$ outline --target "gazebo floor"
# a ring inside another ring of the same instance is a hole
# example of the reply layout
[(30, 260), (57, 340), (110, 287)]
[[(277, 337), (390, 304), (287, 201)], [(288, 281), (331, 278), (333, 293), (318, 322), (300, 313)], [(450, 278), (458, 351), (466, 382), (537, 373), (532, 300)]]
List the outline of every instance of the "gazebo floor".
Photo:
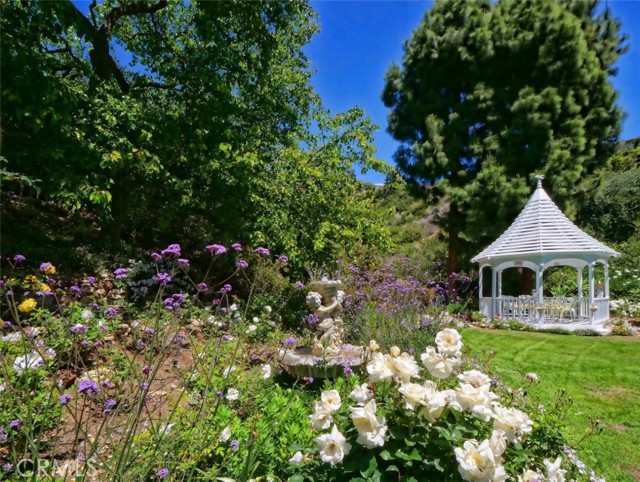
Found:
[(581, 320), (567, 321), (566, 322), (536, 323), (527, 322), (527, 324), (537, 329), (543, 330), (550, 329), (561, 329), (569, 331), (582, 330), (592, 330), (597, 332), (601, 335), (608, 335), (612, 329), (608, 327), (605, 327), (603, 323), (596, 323), (592, 324), (588, 321)]

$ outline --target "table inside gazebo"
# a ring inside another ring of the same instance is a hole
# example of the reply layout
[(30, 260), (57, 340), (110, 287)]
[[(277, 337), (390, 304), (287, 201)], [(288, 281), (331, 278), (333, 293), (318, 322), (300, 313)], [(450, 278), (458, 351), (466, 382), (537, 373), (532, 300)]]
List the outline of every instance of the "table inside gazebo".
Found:
[(590, 306), (587, 298), (569, 297), (562, 296), (552, 297), (544, 297), (541, 304), (536, 296), (502, 296), (494, 299), (490, 297), (480, 297), (480, 312), (489, 318), (497, 316), (503, 319), (514, 319), (527, 322), (553, 322), (588, 321), (597, 322), (607, 317), (609, 312), (609, 299), (602, 297), (594, 299), (594, 303)]

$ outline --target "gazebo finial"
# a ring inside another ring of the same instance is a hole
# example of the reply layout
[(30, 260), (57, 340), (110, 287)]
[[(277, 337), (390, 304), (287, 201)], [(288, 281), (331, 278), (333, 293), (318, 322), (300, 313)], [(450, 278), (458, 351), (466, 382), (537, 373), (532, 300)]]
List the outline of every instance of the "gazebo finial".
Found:
[(542, 188), (542, 180), (544, 179), (544, 175), (537, 175), (536, 174), (535, 179), (537, 179), (537, 188)]

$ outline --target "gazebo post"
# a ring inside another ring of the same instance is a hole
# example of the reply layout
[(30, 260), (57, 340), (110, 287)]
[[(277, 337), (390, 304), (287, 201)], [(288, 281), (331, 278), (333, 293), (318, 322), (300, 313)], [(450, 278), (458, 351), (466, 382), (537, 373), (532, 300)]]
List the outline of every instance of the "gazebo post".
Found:
[(499, 314), (502, 319), (503, 313), (502, 290), (502, 270), (498, 270), (497, 273), (497, 293), (499, 301)]
[(605, 297), (608, 301), (610, 296), (609, 289), (610, 291), (609, 282), (609, 267), (608, 262), (604, 262), (604, 269), (605, 289)]
[(589, 318), (590, 324), (593, 324), (595, 316), (595, 311), (591, 309), (594, 304), (595, 285), (594, 278), (594, 267), (595, 263), (591, 262), (588, 266), (589, 288), (588, 298), (589, 314)]
[(577, 269), (578, 274), (577, 272), (578, 302), (578, 316), (579, 320), (583, 315), (582, 308), (582, 304), (583, 292), (582, 287), (583, 267)]
[(543, 324), (544, 320), (544, 309), (543, 286), (543, 282), (544, 264), (542, 263), (537, 266), (536, 273), (536, 287), (537, 301), (538, 305), (536, 309), (537, 309), (538, 313), (538, 322)]
[(492, 320), (496, 315), (498, 311), (496, 308), (497, 304), (497, 272), (496, 268), (492, 266), (492, 311), (491, 309)]

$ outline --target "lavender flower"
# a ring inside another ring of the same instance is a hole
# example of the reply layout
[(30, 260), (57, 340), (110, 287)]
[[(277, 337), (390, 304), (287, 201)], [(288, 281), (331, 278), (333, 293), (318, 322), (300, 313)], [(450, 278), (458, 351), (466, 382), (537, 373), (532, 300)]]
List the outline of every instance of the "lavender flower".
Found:
[(206, 291), (208, 290), (208, 286), (207, 283), (203, 282), (196, 284), (196, 288), (200, 291)]
[(87, 379), (82, 379), (79, 384), (77, 389), (78, 393), (91, 394), (97, 394), (101, 392), (97, 384), (93, 380)]
[(104, 407), (103, 414), (105, 414), (110, 413), (113, 408), (117, 405), (117, 401), (113, 399), (109, 399), (104, 402)]
[(85, 280), (85, 283), (90, 285), (94, 284), (97, 280), (96, 278), (92, 276), (88, 276)]
[(287, 256), (283, 255), (282, 255), (277, 258), (277, 261), (283, 264), (289, 263), (288, 262), (289, 260)]
[(140, 384), (140, 389), (144, 391), (148, 390), (150, 385), (146, 382), (144, 382)]
[(97, 341), (95, 342), (94, 342), (93, 346), (96, 348), (102, 347), (105, 344), (101, 341)]
[(248, 267), (248, 263), (247, 262), (243, 260), (240, 260), (236, 262), (236, 267), (237, 267), (241, 269), (245, 269)]
[(158, 260), (162, 259), (162, 255), (156, 252), (152, 252), (150, 255), (153, 260), (156, 261), (160, 261)]
[(69, 403), (69, 401), (73, 398), (71, 394), (63, 394), (58, 398), (59, 402), (61, 405), (65, 405)]
[(161, 480), (165, 478), (169, 473), (169, 470), (166, 468), (161, 468), (157, 473), (157, 478)]
[(70, 331), (75, 334), (83, 334), (87, 332), (87, 327), (84, 325), (80, 324), (76, 324), (70, 328)]
[(181, 253), (181, 248), (179, 244), (171, 244), (165, 249), (161, 251), (161, 255), (164, 256), (172, 256), (177, 258), (180, 257)]
[(297, 340), (295, 337), (291, 336), (290, 337), (286, 339), (281, 343), (285, 346), (292, 346), (296, 344)]
[(224, 294), (228, 293), (232, 291), (232, 286), (229, 284), (225, 284), (219, 291), (219, 293)]
[(162, 273), (159, 273), (154, 276), (154, 280), (163, 286), (167, 285), (171, 280), (171, 278), (169, 274), (161, 272)]
[(236, 242), (231, 245), (231, 248), (238, 252), (242, 251), (242, 246), (241, 244)]
[(188, 259), (180, 258), (178, 260), (178, 264), (183, 267), (185, 267), (189, 266), (190, 262)]
[(83, 293), (80, 287), (76, 285), (72, 285), (70, 288), (71, 293), (77, 298), (79, 299), (82, 298)]
[(230, 445), (230, 447), (232, 450), (236, 450), (238, 449), (240, 444), (238, 440), (233, 440)]
[(21, 254), (17, 254), (13, 256), (13, 260), (16, 264), (20, 264), (24, 262), (27, 259)]
[(2, 467), (2, 468), (5, 473), (8, 473), (12, 471), (13, 469), (13, 465), (10, 463), (5, 463)]
[(17, 430), (23, 425), (23, 421), (21, 419), (17, 419), (10, 422), (9, 427), (12, 429)]
[(295, 284), (296, 289), (300, 290), (304, 288), (304, 284), (300, 281), (296, 281)]
[(54, 268), (53, 265), (49, 262), (45, 262), (41, 264), (39, 270), (43, 273), (45, 273), (50, 272), (50, 274), (53, 274), (56, 272), (54, 271), (51, 273), (51, 271), (55, 269)]
[(118, 280), (126, 278), (131, 272), (131, 269), (125, 268), (119, 268), (114, 271), (114, 273), (115, 279)]
[(221, 245), (217, 244), (213, 244), (211, 245), (207, 245), (205, 249), (214, 255), (218, 256), (226, 253), (227, 252), (227, 248)]
[(270, 255), (270, 253), (269, 249), (262, 247), (257, 247), (254, 252), (259, 255), (268, 256)]

